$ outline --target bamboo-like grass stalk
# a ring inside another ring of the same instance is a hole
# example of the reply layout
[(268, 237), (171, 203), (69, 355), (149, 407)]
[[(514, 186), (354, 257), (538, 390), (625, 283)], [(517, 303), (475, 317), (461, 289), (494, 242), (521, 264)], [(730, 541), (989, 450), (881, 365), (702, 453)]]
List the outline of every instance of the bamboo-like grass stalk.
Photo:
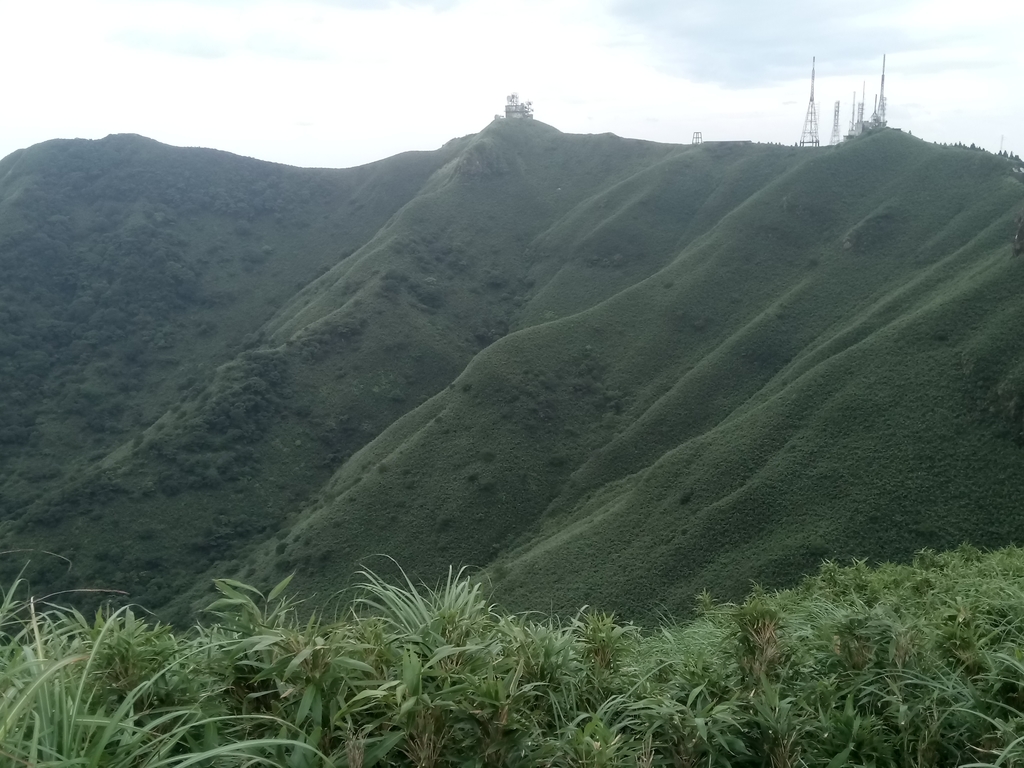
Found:
[(705, 594), (699, 617), (649, 634), (588, 609), (566, 621), (504, 613), (487, 599), (482, 583), (454, 570), (436, 586), (389, 582), (367, 571), (349, 611), (332, 620), (303, 616), (282, 583), (268, 594), (235, 581), (216, 582), (221, 596), (211, 607), (211, 619), (184, 633), (140, 617), (128, 606), (87, 619), (76, 611), (38, 604), (18, 582), (0, 598), (0, 764), (38, 768), (171, 768), (272, 765), (290, 768), (439, 766), (728, 766), (732, 768), (863, 765), (884, 766), (1021, 765), (1024, 751), (1024, 552), (1010, 548), (985, 555), (971, 550), (923, 555), (914, 566), (827, 565), (793, 591), (774, 593), (758, 590), (742, 605), (715, 604)]

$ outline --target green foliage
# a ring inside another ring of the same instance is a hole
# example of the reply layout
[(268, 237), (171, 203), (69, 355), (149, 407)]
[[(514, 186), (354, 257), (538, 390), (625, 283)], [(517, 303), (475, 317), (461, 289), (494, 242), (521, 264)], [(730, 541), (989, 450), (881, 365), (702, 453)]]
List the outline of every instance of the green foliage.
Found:
[[(951, 547), (964, 540), (991, 547), (1015, 541), (1019, 509), (1011, 478), (1019, 477), (1021, 322), (1020, 296), (1024, 275), (1007, 246), (1024, 190), (1008, 181), (1005, 163), (992, 156), (937, 148), (890, 130), (822, 155), (769, 147), (681, 148), (650, 160), (625, 178), (607, 173), (595, 192), (530, 241), (523, 253), (533, 283), (505, 336), (485, 349), (435, 398), (396, 422), (341, 467), (293, 530), (299, 549), (315, 544), (328, 553), (296, 575), (304, 590), (328, 593), (369, 554), (385, 551), (421, 574), (441, 573), (451, 563), (491, 564), (499, 598), (508, 606), (569, 611), (582, 602), (644, 620), (664, 611), (685, 614), (692, 594), (706, 587), (720, 598), (737, 598), (753, 580), (773, 587), (792, 583), (830, 556), (906, 559), (922, 546)], [(545, 155), (541, 136), (530, 130), (501, 138), (530, 160), (528, 182), (545, 179), (544, 157), (560, 158), (585, 145), (567, 137)], [(509, 169), (498, 191), (477, 178), (471, 186), (476, 198), (447, 221), (498, 219), (485, 194), (512, 205), (521, 179)], [(365, 474), (386, 460), (387, 477)], [(619, 253), (623, 270), (602, 264)], [(523, 208), (520, 228), (532, 221)]]
[[(232, 495), (259, 467), (258, 445), (281, 405), (284, 361), (258, 346), (264, 337), (255, 332), (296, 290), (354, 251), (415, 193), (448, 153), (410, 156), (351, 171), (303, 171), (208, 151), (175, 149), (133, 136), (113, 136), (101, 141), (53, 141), (7, 157), (0, 194), (0, 382), (0, 521), (19, 521), (8, 533), (24, 532), (30, 549), (45, 535), (49, 548), (76, 552), (75, 579), (53, 571), (47, 558), (29, 564), (27, 574), (42, 592), (115, 580), (156, 606), (184, 588), (169, 560), (193, 577), (212, 553), (223, 556), (278, 522), (248, 520), (248, 505), (219, 504), (221, 523), (196, 518), (190, 495), (220, 489)], [(142, 498), (167, 509), (139, 525), (136, 511)], [(137, 533), (153, 521), (171, 523), (147, 544)], [(26, 564), (21, 558), (5, 557), (0, 568), (10, 578)], [(101, 524), (84, 536), (67, 531), (87, 517)], [(132, 555), (107, 557), (109, 549), (131, 551)], [(366, 195), (358, 210), (348, 203)]]
[(289, 727), (267, 717), (248, 717), (228, 714), (218, 702), (206, 700), (217, 681), (210, 674), (211, 647), (201, 640), (176, 638), (165, 626), (143, 624), (127, 609), (87, 622), (81, 614), (21, 601), (18, 595), (24, 585), (17, 583), (4, 595), (0, 616), (0, 688), (5, 692), (0, 701), (0, 753), (9, 764), (36, 766), (144, 766), (151, 768), (198, 765), (245, 765), (280, 764), (271, 756), (289, 749), (296, 754), (313, 751), (302, 742), (281, 736)]
[[(172, 149), (134, 136), (39, 145), (5, 160), (0, 193), (0, 533), (20, 553), (0, 558), (0, 578), (24, 571), (38, 594), (83, 586), (117, 588), (182, 625), (205, 598), (203, 573), (219, 571), (265, 586), (294, 569), (299, 590), (326, 600), (371, 556), (384, 551), (424, 579), (465, 564), (485, 567), (503, 605), (572, 614), (581, 603), (633, 620), (690, 612), (695, 591), (737, 600), (753, 580), (773, 588), (794, 583), (829, 557), (908, 560), (920, 547), (1001, 546), (1019, 537), (1020, 446), (1024, 438), (1023, 270), (1010, 245), (1024, 192), (1006, 157), (928, 145), (897, 131), (880, 131), (824, 153), (767, 145), (671, 146), (600, 136), (568, 136), (538, 122), (499, 122), (442, 148), (343, 171), (291, 169), (213, 152)], [(733, 627), (749, 684), (777, 682), (790, 650), (772, 641), (771, 615), (754, 613)], [(870, 634), (893, 617), (851, 618), (842, 647), (848, 663), (866, 665), (881, 651)], [(969, 661), (979, 640), (969, 622), (949, 637), (950, 652)]]
[[(433, 589), (409, 580), (395, 586), (366, 571), (352, 601), (337, 618), (302, 617), (301, 605), (284, 596), (289, 578), (265, 595), (245, 583), (221, 579), (208, 621), (184, 633), (139, 620), (130, 609), (98, 614), (92, 622), (75, 612), (20, 601), (23, 584), (6, 593), (0, 622), (0, 685), (0, 754), (17, 764), (106, 766), (271, 765), (297, 768), (328, 766), (692, 766), (775, 767), (1015, 765), (1024, 757), (1024, 662), (1021, 658), (1024, 552), (1011, 548), (986, 555), (965, 548), (943, 555), (923, 553), (915, 566), (826, 565), (792, 592), (755, 592), (743, 604), (708, 605), (702, 618), (646, 636), (604, 614), (585, 611), (565, 624), (531, 615), (507, 615), (488, 602), (480, 583), (453, 571)], [(974, 639), (967, 659), (957, 631), (970, 632)]]

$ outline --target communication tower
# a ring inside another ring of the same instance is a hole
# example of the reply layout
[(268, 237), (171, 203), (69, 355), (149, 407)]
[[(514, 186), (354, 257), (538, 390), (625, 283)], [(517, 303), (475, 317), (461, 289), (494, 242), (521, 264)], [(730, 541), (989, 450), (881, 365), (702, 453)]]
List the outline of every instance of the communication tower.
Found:
[(815, 58), (812, 56), (812, 78), (809, 104), (803, 130), (800, 141), (800, 147), (811, 146), (816, 147), (820, 146), (818, 127), (818, 117), (814, 97), (815, 65)]
[(862, 85), (862, 99), (858, 102), (855, 90), (853, 96), (854, 105), (851, 114), (851, 122), (849, 132), (846, 138), (849, 140), (858, 136), (863, 132), (865, 127), (863, 118), (864, 114), (864, 92), (866, 89), (866, 83)]
[(841, 139), (840, 132), (840, 101), (837, 100), (834, 105), (834, 115), (832, 132), (830, 140), (830, 146), (835, 146), (839, 144)]
[(873, 114), (865, 121), (866, 87), (866, 82), (862, 82), (862, 93), (859, 102), (855, 91), (853, 95), (854, 105), (851, 114), (850, 128), (846, 138), (851, 139), (861, 135), (865, 132), (887, 126), (887, 99), (885, 95), (885, 76), (886, 56), (883, 54), (883, 61), (880, 92), (875, 98)]
[(507, 102), (505, 108), (505, 115), (506, 119), (533, 119), (533, 106), (531, 101), (520, 101), (519, 97), (517, 93), (512, 93), (507, 98)]
[(885, 55), (883, 55), (883, 63), (880, 90), (876, 103), (875, 108), (869, 123), (866, 128), (873, 129), (887, 126), (886, 113), (886, 98), (884, 93), (885, 83)]
[(886, 112), (887, 100), (885, 94), (885, 71), (886, 55), (883, 53), (883, 62), (879, 100), (879, 111), (880, 121), (883, 126), (887, 124)]

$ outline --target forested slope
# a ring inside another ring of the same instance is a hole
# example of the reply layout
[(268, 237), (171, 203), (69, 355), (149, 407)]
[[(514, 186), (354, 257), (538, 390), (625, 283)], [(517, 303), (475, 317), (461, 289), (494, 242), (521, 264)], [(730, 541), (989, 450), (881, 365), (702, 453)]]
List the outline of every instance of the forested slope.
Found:
[[(29, 573), (41, 589), (87, 586), (125, 589), (147, 605), (188, 604), (184, 594), (213, 572), (269, 582), (295, 569), (299, 588), (326, 596), (345, 585), (365, 558), (386, 553), (419, 577), (436, 576), (451, 563), (486, 566), (500, 597), (514, 607), (566, 608), (587, 602), (643, 616), (664, 608), (682, 611), (700, 587), (736, 597), (752, 579), (787, 584), (828, 556), (904, 558), (921, 546), (1008, 544), (1018, 538), (1024, 348), (1019, 336), (1024, 263), (1011, 257), (1012, 223), (1024, 193), (1006, 161), (977, 151), (938, 148), (892, 130), (821, 151), (758, 145), (670, 146), (599, 136), (568, 136), (540, 123), (497, 121), (477, 135), (345, 172), (291, 169), (204, 150), (171, 149), (137, 137), (40, 145), (0, 161), (0, 261), (13, 279), (0, 288), (0, 351), (5, 369), (3, 535), (13, 548), (46, 547), (72, 561), (33, 555)], [(23, 561), (9, 556), (0, 566), (16, 571)]]

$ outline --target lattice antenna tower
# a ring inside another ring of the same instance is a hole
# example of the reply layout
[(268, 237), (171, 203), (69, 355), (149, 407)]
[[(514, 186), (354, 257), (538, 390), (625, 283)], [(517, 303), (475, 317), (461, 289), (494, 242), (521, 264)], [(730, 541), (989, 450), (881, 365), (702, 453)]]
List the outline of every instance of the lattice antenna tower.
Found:
[(815, 58), (812, 56), (812, 76), (810, 97), (808, 109), (800, 142), (800, 147), (811, 146), (816, 147), (820, 146), (818, 126), (818, 117), (814, 97), (815, 65)]
[(833, 126), (830, 141), (830, 146), (837, 146), (840, 142), (840, 101), (837, 100), (834, 105), (834, 111)]

